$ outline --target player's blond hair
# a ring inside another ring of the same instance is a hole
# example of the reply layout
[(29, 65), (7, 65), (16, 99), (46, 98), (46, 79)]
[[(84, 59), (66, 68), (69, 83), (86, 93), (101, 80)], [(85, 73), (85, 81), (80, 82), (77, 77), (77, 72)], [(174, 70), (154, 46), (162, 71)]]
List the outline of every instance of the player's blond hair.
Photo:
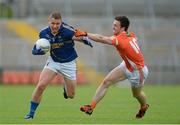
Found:
[(58, 19), (62, 19), (61, 14), (60, 12), (56, 11), (55, 11), (51, 13), (49, 17), (51, 18)]

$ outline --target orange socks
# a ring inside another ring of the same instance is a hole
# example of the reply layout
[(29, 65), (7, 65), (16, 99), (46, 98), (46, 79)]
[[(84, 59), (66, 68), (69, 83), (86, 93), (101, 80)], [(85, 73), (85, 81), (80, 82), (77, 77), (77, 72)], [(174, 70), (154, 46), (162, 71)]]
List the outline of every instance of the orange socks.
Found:
[(91, 103), (91, 107), (93, 110), (96, 106), (96, 101), (93, 100)]

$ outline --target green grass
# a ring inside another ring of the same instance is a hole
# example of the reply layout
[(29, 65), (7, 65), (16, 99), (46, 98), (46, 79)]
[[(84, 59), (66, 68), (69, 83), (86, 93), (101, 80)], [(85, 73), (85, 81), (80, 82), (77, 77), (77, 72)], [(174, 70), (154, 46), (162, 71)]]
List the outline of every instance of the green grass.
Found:
[(28, 124), (48, 124), (52, 123), (65, 124), (151, 124), (180, 124), (180, 86), (145, 86), (144, 90), (145, 90), (148, 100), (150, 107), (146, 115), (143, 119), (138, 120), (134, 118), (135, 115), (138, 110), (139, 106), (136, 100), (131, 96), (130, 88), (118, 87), (112, 86), (108, 91), (106, 95), (102, 101), (97, 105), (97, 107), (91, 116), (85, 114), (79, 111), (79, 107), (85, 104), (89, 104), (97, 86), (78, 86), (76, 90), (76, 95), (75, 99), (71, 100), (65, 100), (62, 95), (63, 90), (62, 87), (56, 86), (48, 86), (45, 92), (41, 103), (37, 111), (35, 118), (27, 121), (23, 119), (24, 115), (28, 112), (29, 108), (29, 103), (31, 96), (31, 94), (35, 86), (6, 86), (0, 85), (0, 124), (21, 124), (19, 123)]

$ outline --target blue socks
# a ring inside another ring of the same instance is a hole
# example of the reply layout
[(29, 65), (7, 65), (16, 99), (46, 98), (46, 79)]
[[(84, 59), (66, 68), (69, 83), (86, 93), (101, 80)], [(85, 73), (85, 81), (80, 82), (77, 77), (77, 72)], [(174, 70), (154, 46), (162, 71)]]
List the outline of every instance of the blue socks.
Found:
[(29, 115), (33, 117), (37, 108), (39, 104), (40, 103), (38, 103), (31, 101), (30, 104), (30, 110)]

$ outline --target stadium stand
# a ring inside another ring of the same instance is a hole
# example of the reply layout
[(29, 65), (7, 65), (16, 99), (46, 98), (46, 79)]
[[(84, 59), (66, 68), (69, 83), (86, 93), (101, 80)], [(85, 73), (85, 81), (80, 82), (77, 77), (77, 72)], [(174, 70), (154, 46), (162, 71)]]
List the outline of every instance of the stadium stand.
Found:
[[(51, 0), (51, 2), (48, 0), (22, 0), (21, 5), (25, 5), (28, 4), (30, 9), (26, 9), (24, 6), (25, 11), (18, 13), (24, 9), (20, 7), (21, 6), (14, 8), (20, 4), (15, 0), (11, 4), (14, 9), (14, 18), (20, 17), (21, 21), (25, 22), (35, 27), (39, 30), (47, 24), (47, 15), (53, 10), (60, 10), (63, 16), (65, 21), (73, 25), (89, 32), (100, 33), (106, 35), (112, 35), (111, 31), (113, 18), (116, 15), (126, 15), (130, 17), (131, 21), (131, 28), (129, 29), (136, 32), (145, 57), (146, 63), (150, 68), (150, 75), (148, 79), (148, 83), (161, 84), (173, 84), (180, 83), (180, 65), (179, 61), (180, 59), (180, 19), (180, 0), (175, 0), (171, 1), (167, 0), (156, 0), (152, 1), (138, 0), (89, 0)], [(27, 40), (19, 37), (13, 32), (6, 27), (7, 20), (0, 20), (0, 34), (1, 32), (0, 41), (1, 46), (0, 49), (0, 69), (7, 70), (28, 70), (32, 71), (41, 69), (46, 56), (40, 57), (42, 58), (32, 56), (31, 53), (32, 44)], [(76, 46), (80, 58), (88, 65), (105, 74), (114, 67), (119, 64), (120, 61), (117, 53), (113, 47), (96, 43), (93, 43), (94, 47), (93, 49), (83, 46), (78, 42)], [(89, 72), (91, 68), (90, 69), (83, 67), (85, 72)], [(23, 57), (23, 62), (19, 60)]]

